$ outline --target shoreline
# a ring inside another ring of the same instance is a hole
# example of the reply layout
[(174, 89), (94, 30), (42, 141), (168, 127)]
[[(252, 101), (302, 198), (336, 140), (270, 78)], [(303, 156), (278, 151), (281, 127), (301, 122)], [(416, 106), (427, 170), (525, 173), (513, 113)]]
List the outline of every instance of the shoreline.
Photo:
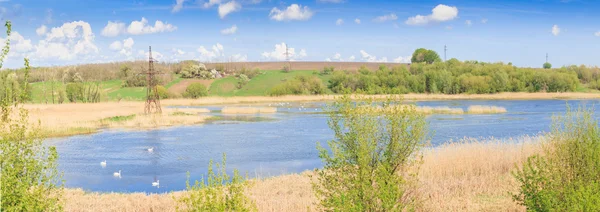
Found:
[[(423, 150), (423, 162), (419, 171), (418, 182), (415, 190), (422, 204), (421, 211), (524, 211), (523, 207), (513, 202), (510, 193), (519, 188), (511, 174), (513, 169), (527, 160), (526, 158), (541, 151), (542, 137), (523, 136), (513, 140), (519, 142), (503, 141), (491, 138), (487, 140), (466, 139), (459, 142), (445, 144), (435, 148)], [(260, 179), (249, 179), (251, 185), (245, 189), (245, 194), (256, 203), (259, 211), (316, 211), (317, 200), (312, 191), (311, 184), (311, 170), (300, 173), (289, 174)], [(178, 203), (174, 200), (187, 191), (179, 191), (158, 194), (148, 193), (109, 193), (87, 192), (79, 188), (67, 188), (65, 192), (65, 211), (174, 211)]]

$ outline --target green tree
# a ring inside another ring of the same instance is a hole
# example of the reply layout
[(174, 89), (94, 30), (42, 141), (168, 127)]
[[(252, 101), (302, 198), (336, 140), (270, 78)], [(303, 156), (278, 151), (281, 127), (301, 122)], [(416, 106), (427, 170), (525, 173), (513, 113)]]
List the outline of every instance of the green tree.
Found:
[(240, 89), (247, 84), (250, 80), (250, 78), (244, 74), (240, 74), (238, 77), (238, 82), (237, 86), (239, 90)]
[[(26, 99), (25, 94), (12, 90), (12, 96), (22, 96), (16, 99), (0, 98), (0, 171), (0, 210), (5, 211), (62, 211), (61, 197), (62, 191), (62, 185), (60, 181), (60, 175), (57, 169), (58, 154), (55, 147), (42, 145), (43, 136), (40, 132), (39, 125), (29, 123), (28, 111), (20, 105)], [(0, 57), (0, 69), (4, 60), (10, 49), (9, 35)], [(24, 59), (26, 73), (24, 83), (27, 84), (28, 72), (30, 68), (28, 59)], [(5, 25), (7, 29), (7, 36), (11, 31), (11, 22), (7, 21)], [(24, 84), (22, 90), (27, 90)]]
[(415, 168), (420, 156), (420, 150), (425, 145), (426, 137), (426, 124), (424, 115), (417, 113), (414, 105), (408, 106), (402, 106), (398, 100), (391, 99), (385, 102), (380, 106), (372, 99), (362, 99), (354, 101), (348, 95), (339, 99), (328, 108), (329, 114), (329, 126), (334, 131), (335, 139), (328, 142), (328, 149), (318, 145), (319, 155), (324, 164), (323, 168), (316, 171), (316, 180), (313, 187), (324, 210), (331, 211), (401, 211), (414, 209), (416, 199), (408, 191), (413, 188), (417, 172)]
[(548, 62), (547, 62), (543, 64), (543, 68), (546, 69), (551, 69), (552, 67), (552, 65)]
[(414, 63), (418, 63), (425, 62), (429, 64), (431, 64), (435, 62), (441, 61), (440, 57), (439, 56), (435, 51), (422, 48), (420, 48), (415, 50), (411, 58), (411, 62)]
[(184, 93), (184, 97), (191, 98), (197, 98), (201, 97), (208, 96), (208, 92), (207, 88), (203, 84), (196, 82), (189, 85)]

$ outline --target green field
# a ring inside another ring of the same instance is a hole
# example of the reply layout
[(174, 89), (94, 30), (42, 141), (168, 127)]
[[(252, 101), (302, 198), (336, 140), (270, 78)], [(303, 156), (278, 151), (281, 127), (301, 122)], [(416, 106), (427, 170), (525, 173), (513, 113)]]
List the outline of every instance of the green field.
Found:
[[(331, 75), (320, 75), (313, 72), (315, 71), (300, 70), (287, 73), (279, 70), (268, 70), (250, 80), (242, 89), (237, 89), (237, 85), (238, 79), (233, 76), (217, 79), (209, 87), (211, 96), (268, 96), (271, 88), (276, 85), (297, 76), (318, 76), (326, 86)], [(123, 100), (144, 100), (146, 93), (146, 87), (122, 87), (123, 80), (110, 80), (101, 82), (102, 90), (102, 101), (116, 101), (119, 97)], [(52, 103), (52, 82), (37, 82), (32, 84), (32, 103)], [(58, 90), (64, 90), (63, 83), (58, 81), (54, 83), (55, 102), (58, 98)], [(175, 75), (172, 81), (166, 84), (165, 87), (168, 88), (182, 81), (181, 76)], [(328, 89), (327, 93), (332, 93)]]
[[(302, 70), (292, 71), (288, 73), (278, 70), (269, 70), (251, 79), (245, 86), (238, 90), (236, 86), (238, 80), (232, 76), (215, 80), (210, 87), (210, 95), (215, 96), (268, 96), (271, 88), (278, 84), (290, 79), (292, 79), (296, 76), (318, 76), (326, 86), (331, 75), (320, 75), (313, 72), (315, 71)], [(332, 93), (328, 89), (327, 93)]]

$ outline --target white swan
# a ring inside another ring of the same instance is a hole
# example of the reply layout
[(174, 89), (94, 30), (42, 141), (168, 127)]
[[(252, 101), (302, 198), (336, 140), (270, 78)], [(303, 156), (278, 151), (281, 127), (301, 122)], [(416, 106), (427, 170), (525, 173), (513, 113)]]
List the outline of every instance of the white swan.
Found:
[(101, 162), (100, 163), (100, 164), (103, 168), (106, 167), (106, 160), (105, 160)]
[(152, 153), (154, 149), (154, 147), (150, 147), (152, 148), (147, 149), (147, 151)]
[(113, 176), (121, 178), (121, 170), (117, 171), (119, 172), (115, 172), (114, 171)]
[(152, 182), (152, 186), (155, 187), (159, 187), (159, 180), (155, 181), (157, 182)]

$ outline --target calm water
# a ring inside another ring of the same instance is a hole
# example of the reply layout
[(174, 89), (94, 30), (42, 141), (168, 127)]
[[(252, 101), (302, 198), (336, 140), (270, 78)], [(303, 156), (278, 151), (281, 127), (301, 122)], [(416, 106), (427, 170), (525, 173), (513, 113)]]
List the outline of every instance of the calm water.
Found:
[[(239, 121), (237, 117), (227, 116), (222, 120), (202, 125), (146, 131), (131, 131), (107, 130), (96, 134), (49, 140), (48, 144), (56, 146), (60, 155), (59, 168), (63, 171), (67, 187), (79, 187), (87, 190), (105, 192), (148, 192), (157, 193), (180, 190), (184, 190), (188, 171), (193, 181), (205, 174), (210, 158), (220, 162), (222, 153), (227, 153), (227, 170), (236, 168), (248, 173), (250, 177), (261, 177), (300, 172), (313, 169), (321, 166), (316, 149), (316, 142), (324, 143), (332, 138), (332, 133), (328, 128), (326, 115), (318, 114), (323, 103), (298, 103), (298, 104), (278, 106), (278, 114), (261, 115), (258, 122)], [(527, 135), (534, 135), (549, 129), (552, 114), (565, 112), (566, 100), (541, 100), (539, 101), (441, 101), (417, 102), (421, 106), (444, 106), (466, 108), (471, 105), (491, 105), (505, 107), (509, 113), (490, 115), (433, 115), (428, 117), (430, 128), (433, 132), (432, 145), (437, 145), (452, 140), (456, 140), (466, 137), (485, 137), (506, 138)], [(597, 107), (598, 100), (580, 101), (570, 100), (569, 104), (575, 107), (580, 104)], [(113, 177), (113, 172), (122, 170), (122, 178)], [(153, 187), (150, 183), (160, 179), (160, 187)], [(107, 160), (107, 167), (99, 166), (102, 160)], [(218, 111), (221, 107), (204, 107)], [(147, 152), (149, 147), (154, 147), (154, 153)]]

